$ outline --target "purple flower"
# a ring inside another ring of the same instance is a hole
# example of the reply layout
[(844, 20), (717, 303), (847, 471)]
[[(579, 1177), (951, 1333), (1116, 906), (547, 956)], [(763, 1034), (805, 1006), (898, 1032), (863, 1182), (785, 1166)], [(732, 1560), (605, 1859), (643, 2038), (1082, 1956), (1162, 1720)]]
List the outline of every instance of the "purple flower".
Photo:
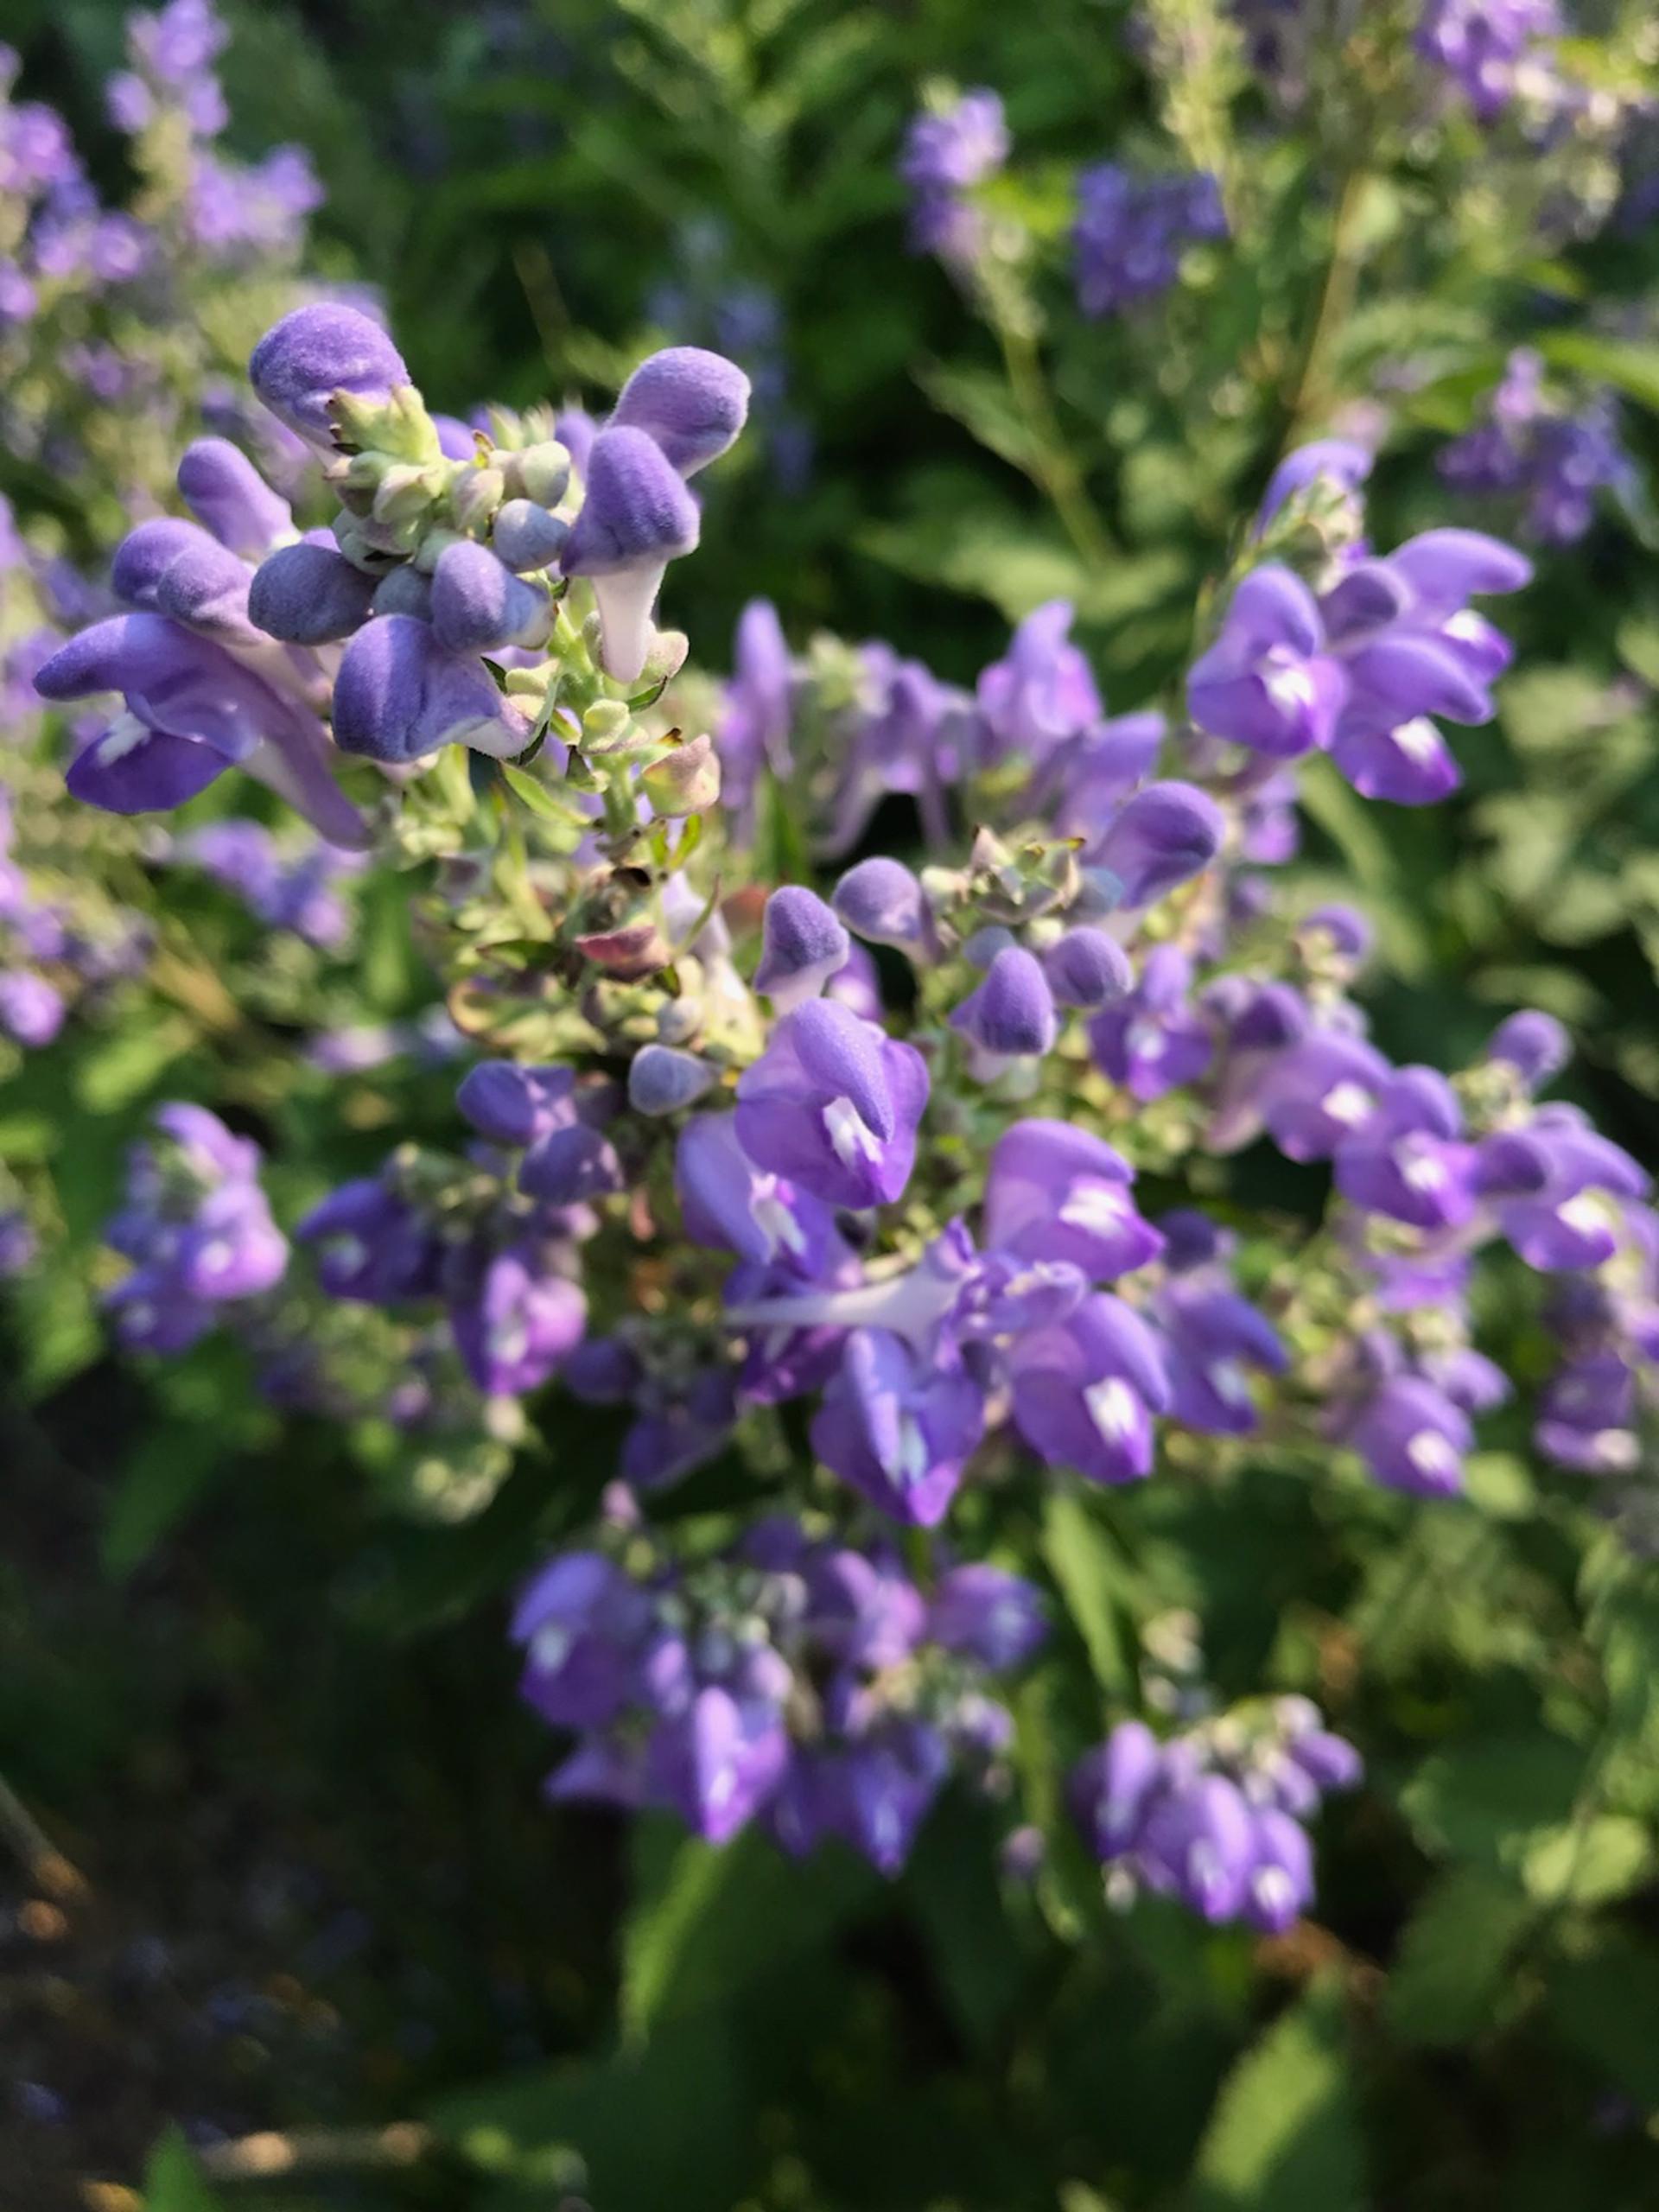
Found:
[(283, 546), (267, 556), (253, 576), (248, 589), (248, 613), (253, 624), (273, 638), (300, 645), (315, 645), (350, 637), (369, 617), (376, 582), (333, 549), (305, 541)]
[(1281, 1149), (1294, 1160), (1308, 1161), (1332, 1157), (1342, 1142), (1364, 1129), (1376, 1110), (1391, 1071), (1380, 1054), (1363, 1039), (1334, 1032), (1319, 1032), (1274, 1057), (1259, 1084), (1258, 1107), (1266, 1127)]
[(750, 380), (736, 365), (721, 355), (691, 346), (661, 350), (639, 365), (625, 383), (610, 419), (610, 428), (628, 427), (648, 433), (681, 476), (694, 474), (734, 444), (747, 415)]
[(1052, 1467), (1071, 1466), (1090, 1481), (1113, 1484), (1143, 1478), (1151, 1471), (1154, 1451), (1153, 1414), (1167, 1410), (1171, 1396), (1168, 1376), (1157, 1339), (1135, 1310), (1109, 1294), (1096, 1292), (1062, 1324), (1033, 1332), (1015, 1344), (1011, 1359), (1014, 1421), (1024, 1440)]
[(892, 1201), (903, 1191), (913, 1163), (916, 1132), (929, 1090), (925, 1065), (913, 1047), (887, 1039), (878, 1028), (834, 1001), (818, 999), (798, 1007), (778, 1022), (766, 1053), (743, 1073), (737, 1088), (736, 1133), (744, 1151), (755, 1166), (779, 1173), (831, 1205), (861, 1209)]
[(1347, 689), (1342, 670), (1324, 651), (1325, 639), (1318, 604), (1306, 586), (1287, 569), (1269, 563), (1249, 573), (1236, 588), (1215, 642), (1193, 666), (1187, 678), (1188, 712), (1201, 729), (1272, 758), (1288, 759), (1329, 745)]
[(761, 1700), (740, 1700), (721, 1686), (712, 1685), (698, 1692), (683, 1712), (664, 1719), (652, 1734), (646, 1767), (652, 1793), (673, 1808), (693, 1830), (712, 1844), (730, 1840), (766, 1802), (782, 1779), (789, 1758), (789, 1739), (776, 1708)]
[(338, 1188), (302, 1218), (294, 1233), (298, 1242), (319, 1245), (318, 1276), (326, 1293), (335, 1300), (391, 1306), (436, 1294), (441, 1282), (443, 1251), (434, 1226), (422, 1210), (384, 1177), (358, 1179)]
[(1219, 1923), (1238, 1916), (1244, 1904), (1257, 1852), (1255, 1820), (1239, 1787), (1224, 1774), (1204, 1773), (1189, 1784), (1160, 1791), (1148, 1809), (1135, 1845), (1141, 1873), (1150, 1888), (1174, 1895), (1208, 1922)]
[(521, 581), (488, 548), (463, 539), (444, 549), (432, 573), (430, 620), (437, 643), (447, 653), (463, 654), (493, 652), (511, 645), (538, 643), (544, 639), (550, 613), (545, 593)]
[(1427, 0), (1414, 38), (1418, 53), (1443, 70), (1459, 87), (1479, 121), (1491, 124), (1515, 95), (1518, 86), (1517, 65), (1527, 59), (1536, 41), (1557, 35), (1562, 27), (1555, 0)]
[(571, 1126), (577, 1116), (573, 1072), (563, 1065), (530, 1066), (507, 1061), (485, 1061), (470, 1070), (458, 1088), (455, 1103), (461, 1114), (480, 1135), (497, 1143), (523, 1149), (531, 1147), (556, 1129)]
[(217, 1306), (270, 1290), (285, 1271), (289, 1246), (274, 1224), (257, 1179), (261, 1155), (251, 1141), (235, 1138), (213, 1114), (194, 1105), (173, 1104), (157, 1110), (158, 1138), (134, 1147), (130, 1158), (124, 1205), (106, 1226), (105, 1239), (135, 1263), (132, 1273), (107, 1296), (120, 1340), (127, 1348), (169, 1352), (185, 1350), (214, 1325)]
[(1188, 176), (1138, 176), (1119, 163), (1109, 162), (1085, 168), (1077, 177), (1078, 209), (1072, 233), (1078, 303), (1084, 315), (1096, 319), (1121, 313), (1166, 292), (1178, 277), (1182, 254), (1195, 242), (1225, 238), (1228, 228), (1217, 179), (1203, 171)]
[(292, 310), (262, 337), (249, 360), (249, 376), (258, 398), (285, 427), (326, 451), (335, 444), (331, 402), (342, 392), (365, 403), (385, 404), (393, 390), (410, 385), (407, 367), (384, 329), (357, 309), (334, 302), (319, 302)]
[(521, 574), (552, 568), (560, 561), (569, 536), (569, 524), (546, 507), (524, 498), (505, 500), (496, 512), (491, 530), (491, 545), (496, 556), (512, 571)]
[(1007, 944), (995, 953), (982, 982), (950, 1015), (951, 1027), (967, 1037), (976, 1052), (975, 1073), (988, 1080), (1016, 1058), (1040, 1058), (1052, 1048), (1058, 1032), (1052, 995), (1042, 965), (1034, 955), (1018, 945)]
[(845, 965), (852, 950), (847, 931), (823, 901), (804, 887), (787, 884), (771, 893), (763, 914), (761, 957), (753, 978), (753, 988), (770, 999), (779, 1014), (819, 995), (830, 978)]
[(1098, 1014), (1088, 1027), (1095, 1060), (1105, 1073), (1144, 1102), (1196, 1081), (1209, 1066), (1214, 1048), (1209, 1027), (1192, 1008), (1188, 996), (1192, 971), (1190, 958), (1174, 944), (1158, 944), (1146, 954), (1138, 986), (1120, 1004)]
[(733, 676), (723, 689), (721, 718), (716, 731), (728, 804), (747, 814), (763, 770), (783, 775), (788, 770), (792, 663), (779, 618), (770, 601), (750, 601), (740, 617), (735, 638)]
[(1225, 821), (1217, 804), (1205, 793), (1185, 783), (1171, 781), (1150, 785), (1127, 802), (1091, 852), (1090, 857), (1119, 880), (1122, 905), (1133, 910), (1151, 905), (1209, 866), (1220, 852), (1225, 836)]
[(835, 1240), (831, 1214), (821, 1198), (783, 1176), (755, 1166), (739, 1141), (738, 1116), (728, 1113), (696, 1116), (682, 1129), (676, 1149), (675, 1174), (685, 1232), (698, 1245), (735, 1252), (743, 1261), (765, 1268), (785, 1267), (807, 1281), (817, 1280)]
[(48, 979), (25, 969), (0, 972), (0, 1030), (22, 1046), (35, 1050), (50, 1044), (60, 1030), (67, 1010), (61, 994)]
[(76, 798), (118, 813), (170, 809), (198, 793), (233, 763), (247, 760), (264, 741), (290, 728), (296, 709), (216, 645), (155, 613), (140, 612), (117, 616), (95, 625), (62, 647), (35, 676), (40, 696), (54, 702), (116, 690), (124, 693), (126, 712), (82, 750), (67, 771), (68, 788)]
[(548, 1381), (585, 1332), (587, 1307), (582, 1290), (566, 1276), (548, 1268), (535, 1247), (525, 1245), (468, 1258), (448, 1288), (449, 1316), (457, 1349), (478, 1387), (490, 1395), (514, 1395), (535, 1389)]
[(940, 1578), (927, 1613), (927, 1636), (946, 1649), (966, 1653), (995, 1671), (1024, 1664), (1046, 1640), (1047, 1623), (1040, 1594), (1032, 1585), (1007, 1572), (982, 1562), (954, 1567)]
[(912, 871), (896, 860), (877, 855), (861, 861), (842, 876), (832, 896), (835, 911), (848, 928), (868, 942), (892, 945), (914, 956), (932, 944), (932, 918), (922, 885)]
[(1085, 1755), (1072, 1772), (1067, 1789), (1068, 1805), (1086, 1843), (1099, 1859), (1110, 1861), (1129, 1849), (1139, 1834), (1144, 1812), (1163, 1777), (1163, 1753), (1159, 1743), (1143, 1722), (1133, 1719), (1119, 1723), (1106, 1741)]
[(880, 1510), (908, 1524), (931, 1527), (942, 1518), (984, 1429), (984, 1402), (981, 1388), (959, 1369), (933, 1366), (918, 1357), (903, 1339), (882, 1329), (856, 1329), (848, 1337), (839, 1369), (827, 1389), (811, 1426), (812, 1448), (821, 1459)]
[(1042, 954), (1042, 963), (1052, 995), (1058, 1004), (1093, 1013), (1122, 998), (1132, 988), (1134, 977), (1128, 957), (1116, 940), (1098, 929), (1082, 927), (1069, 931)]
[(1386, 1486), (1422, 1497), (1459, 1495), (1464, 1485), (1463, 1460), (1472, 1446), (1474, 1434), (1466, 1415), (1443, 1393), (1416, 1376), (1399, 1375), (1385, 1380), (1343, 1427), (1340, 1438), (1363, 1458), (1375, 1477)]
[(643, 429), (623, 426), (607, 429), (595, 438), (586, 474), (586, 496), (562, 558), (563, 574), (591, 580), (603, 632), (603, 658), (607, 672), (625, 683), (636, 679), (644, 669), (651, 636), (651, 614), (669, 561), (696, 549), (701, 523), (696, 505), (658, 443)]
[(196, 518), (226, 548), (245, 559), (257, 560), (290, 535), (294, 525), (288, 503), (269, 487), (247, 457), (224, 438), (211, 437), (196, 441), (187, 448), (179, 463), (176, 478), (179, 492)]
[(1383, 1086), (1374, 1114), (1360, 1128), (1338, 1143), (1334, 1156), (1336, 1185), (1356, 1205), (1427, 1231), (1459, 1227), (1471, 1219), (1475, 1208), (1475, 1151), (1462, 1137), (1462, 1112), (1451, 1085), (1435, 1070), (1413, 1066), (1396, 1072)]
[(1255, 520), (1253, 534), (1259, 538), (1291, 499), (1321, 483), (1334, 492), (1347, 495), (1357, 530), (1360, 509), (1359, 487), (1369, 477), (1375, 461), (1366, 448), (1349, 440), (1332, 439), (1314, 442), (1295, 448), (1279, 463), (1270, 479)]
[(1257, 1416), (1246, 1371), (1251, 1368), (1278, 1374), (1288, 1366), (1288, 1357), (1273, 1325), (1244, 1299), (1225, 1284), (1201, 1280), (1187, 1283), (1178, 1275), (1154, 1298), (1154, 1312), (1163, 1338), (1165, 1363), (1171, 1380), (1172, 1417), (1204, 1433), (1241, 1434), (1254, 1429)]
[(1034, 609), (1017, 626), (1004, 659), (982, 671), (976, 687), (978, 705), (996, 758), (1016, 753), (1040, 765), (1058, 746), (1099, 722), (1103, 704), (1084, 655), (1068, 640), (1074, 612), (1069, 601), (1056, 600)]
[(351, 638), (340, 663), (334, 691), (334, 739), (342, 750), (391, 764), (423, 760), (447, 743), (460, 743), (497, 758), (512, 758), (530, 743), (532, 726), (522, 709), (501, 694), (480, 660), (445, 652), (429, 624), (411, 615), (376, 615)]
[(1555, 1018), (1539, 1011), (1523, 1011), (1506, 1019), (1494, 1033), (1486, 1049), (1487, 1059), (1509, 1065), (1529, 1091), (1536, 1090), (1559, 1073), (1571, 1056), (1571, 1046), (1565, 1028)]
[(1588, 1474), (1633, 1472), (1641, 1462), (1637, 1375), (1626, 1358), (1616, 1351), (1605, 1350), (1567, 1362), (1551, 1379), (1541, 1398), (1534, 1439), (1541, 1453), (1556, 1464)]
[(1085, 1129), (1058, 1121), (1033, 1118), (1017, 1122), (1000, 1137), (991, 1154), (983, 1203), (982, 1233), (987, 1248), (1027, 1261), (1074, 1265), (1091, 1282), (1107, 1282), (1147, 1263), (1163, 1250), (1163, 1238), (1139, 1213), (1131, 1195), (1132, 1170), (1113, 1147)]
[(960, 95), (950, 105), (923, 111), (911, 120), (899, 163), (899, 175), (912, 193), (910, 240), (912, 251), (959, 262), (972, 259), (982, 240), (979, 220), (965, 195), (1002, 168), (1011, 147), (1001, 101), (994, 92), (980, 87)]

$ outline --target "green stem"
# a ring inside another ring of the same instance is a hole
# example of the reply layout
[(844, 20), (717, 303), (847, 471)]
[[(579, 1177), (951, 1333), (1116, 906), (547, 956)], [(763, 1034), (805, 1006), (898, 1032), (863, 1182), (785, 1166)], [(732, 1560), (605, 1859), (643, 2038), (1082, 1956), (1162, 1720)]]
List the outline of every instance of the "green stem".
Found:
[(1114, 547), (1068, 446), (1057, 416), (1036, 343), (1031, 334), (993, 302), (989, 316), (999, 343), (1009, 387), (1032, 443), (1034, 474), (1080, 557), (1090, 570), (1103, 571), (1114, 558)]
[(1352, 310), (1363, 258), (1357, 221), (1364, 203), (1368, 175), (1362, 165), (1345, 169), (1332, 228), (1332, 245), (1313, 318), (1286, 406), (1286, 427), (1280, 450), (1286, 453), (1300, 442), (1306, 426), (1325, 410), (1329, 355), (1338, 333)]

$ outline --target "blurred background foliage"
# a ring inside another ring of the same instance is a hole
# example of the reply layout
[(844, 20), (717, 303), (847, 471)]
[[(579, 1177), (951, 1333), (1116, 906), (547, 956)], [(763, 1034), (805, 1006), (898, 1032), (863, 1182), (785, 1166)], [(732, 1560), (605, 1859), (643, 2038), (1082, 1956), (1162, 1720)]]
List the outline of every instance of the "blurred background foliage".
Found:
[[(1148, 1904), (1117, 1921), (1081, 1871), (999, 1885), (982, 1809), (948, 1805), (895, 1886), (836, 1860), (801, 1875), (751, 1837), (728, 1852), (538, 1805), (541, 1735), (514, 1703), (501, 1602), (531, 1544), (575, 1523), (610, 1470), (614, 1440), (589, 1412), (524, 1454), (485, 1510), (455, 1527), (387, 1513), (418, 1475), (368, 1438), (264, 1411), (224, 1346), (143, 1379), (105, 1359), (86, 1285), (128, 1138), (156, 1098), (189, 1096), (270, 1117), (283, 1158), (361, 1173), (401, 1134), (447, 1128), (453, 1077), (405, 1062), (332, 1089), (288, 1065), (295, 994), (331, 990), (364, 1021), (401, 1020), (421, 1003), (399, 912), (372, 912), (353, 969), (265, 975), (251, 1021), (211, 988), (270, 957), (181, 887), (167, 1017), (34, 1058), (0, 1099), (6, 1160), (54, 1159), (74, 1267), (22, 1290), (12, 1312), (0, 1438), (10, 1511), (0, 1598), (0, 1815), (35, 1874), (11, 1896), (0, 2012), (13, 2088), (0, 2121), (0, 2201), (34, 2211), (251, 2208), (892, 2212), (1246, 2212), (1635, 2211), (1659, 2202), (1659, 1592), (1529, 1472), (1519, 1426), (1478, 1463), (1471, 1499), (1432, 1511), (1280, 1461), (1252, 1471), (1248, 1514), (1190, 1485), (1151, 1486), (1121, 1520), (1052, 1499), (1033, 1530), (1068, 1607), (1058, 1649), (1026, 1690), (1021, 1751), (1037, 1802), (1058, 1788), (1058, 1750), (1128, 1684), (1137, 1627), (1167, 1605), (1196, 1606), (1217, 1681), (1316, 1691), (1373, 1760), (1365, 1798), (1323, 1838), (1319, 1923), (1273, 1944)], [(745, 290), (781, 397), (713, 490), (703, 557), (676, 575), (674, 613), (715, 670), (744, 601), (772, 596), (791, 634), (877, 635), (967, 682), (1033, 605), (1069, 595), (1116, 709), (1151, 702), (1180, 671), (1198, 594), (1287, 443), (1387, 398), (1371, 514), (1382, 543), (1451, 515), (1433, 455), (1471, 423), (1516, 343), (1618, 397), (1641, 481), (1659, 453), (1656, 230), (1553, 235), (1457, 118), (1428, 140), (1388, 119), (1386, 84), (1289, 126), (1241, 70), (1216, 69), (1201, 4), (969, 0), (543, 0), (460, 10), (435, 0), (242, 6), (223, 65), (236, 144), (305, 143), (328, 188), (313, 259), (378, 285), (412, 369), (436, 406), (607, 396), (639, 353)], [(1368, 807), (1313, 778), (1309, 880), (1355, 886), (1382, 925), (1378, 1028), (1395, 1055), (1454, 1063), (1510, 1004), (1549, 1006), (1581, 1039), (1583, 1092), (1611, 1135), (1659, 1160), (1659, 560), (1637, 494), (1555, 555), (1508, 622), (1521, 647), (1497, 724), (1459, 737), (1464, 794), (1422, 813)], [(1006, 381), (1001, 331), (906, 247), (894, 153), (925, 79), (997, 87), (1019, 149), (1007, 210), (1058, 248), (1077, 165), (1124, 155), (1219, 163), (1249, 248), (1206, 250), (1152, 318), (1089, 325), (1041, 274), (1028, 294), (1061, 438), (1093, 486), (1104, 545), (1080, 545), (1055, 512), (1049, 429)], [(122, 10), (96, 0), (10, 0), (5, 31), (114, 190), (123, 160), (99, 90), (121, 52)], [(73, 1864), (38, 1859), (27, 1803)], [(1618, 43), (1643, 9), (1586, 19)], [(719, 1468), (687, 1505), (720, 1510)]]

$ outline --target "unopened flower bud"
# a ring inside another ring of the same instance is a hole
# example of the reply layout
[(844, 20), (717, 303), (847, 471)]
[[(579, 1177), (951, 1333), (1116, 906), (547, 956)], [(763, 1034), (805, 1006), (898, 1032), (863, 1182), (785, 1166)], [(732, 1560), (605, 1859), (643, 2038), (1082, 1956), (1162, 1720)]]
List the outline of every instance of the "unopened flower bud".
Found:
[(652, 1117), (666, 1116), (684, 1108), (707, 1094), (717, 1080), (717, 1072), (709, 1064), (693, 1054), (659, 1043), (644, 1046), (629, 1065), (628, 1101), (635, 1111)]
[(558, 562), (569, 534), (569, 525), (547, 508), (527, 499), (510, 499), (495, 513), (491, 541), (493, 550), (507, 567), (520, 574), (551, 566)]
[(656, 814), (670, 818), (702, 812), (718, 801), (721, 787), (721, 764), (710, 736), (705, 734), (677, 747), (640, 774), (640, 786)]

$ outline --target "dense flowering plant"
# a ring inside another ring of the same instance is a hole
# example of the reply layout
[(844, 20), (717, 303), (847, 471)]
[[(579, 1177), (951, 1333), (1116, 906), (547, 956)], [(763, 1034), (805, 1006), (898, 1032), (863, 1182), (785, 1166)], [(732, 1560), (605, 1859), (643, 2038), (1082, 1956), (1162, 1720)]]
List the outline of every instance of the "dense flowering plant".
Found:
[[(1567, 1057), (1558, 1024), (1522, 1012), (1458, 1076), (1384, 1059), (1353, 996), (1370, 932), (1351, 906), (1287, 909), (1270, 872), (1296, 845), (1297, 763), (1325, 754), (1368, 799), (1418, 806), (1456, 785), (1452, 725), (1484, 721), (1510, 646), (1475, 602), (1524, 586), (1528, 563), (1499, 540), (1442, 526), (1382, 552), (1364, 540), (1364, 451), (1332, 441), (1286, 458), (1203, 615), (1180, 712), (1109, 715), (1062, 602), (1031, 614), (969, 693), (877, 645), (791, 656), (770, 607), (750, 610), (711, 733), (688, 736), (678, 712), (686, 641), (655, 620), (671, 565), (699, 543), (695, 478), (738, 437), (749, 389), (722, 356), (681, 346), (642, 362), (601, 427), (492, 412), (476, 432), (434, 423), (385, 331), (353, 308), (296, 309), (253, 349), (254, 391), (315, 453), (338, 512), (309, 535), (229, 448), (190, 447), (178, 480), (195, 518), (141, 522), (113, 556), (118, 602), (36, 671), (44, 699), (121, 698), (68, 770), (75, 797), (124, 816), (169, 810), (235, 770), (260, 775), (334, 841), (416, 867), (422, 929), (475, 1057), (456, 1098), (471, 1141), (448, 1155), (407, 1144), (292, 1224), (325, 1297), (390, 1315), (416, 1374), (438, 1320), (482, 1406), (541, 1391), (626, 1411), (618, 1459), (591, 1541), (532, 1573), (516, 1614), (531, 1705), (574, 1737), (552, 1792), (669, 1807), (715, 1842), (757, 1819), (791, 1852), (837, 1834), (893, 1872), (952, 1770), (1006, 1791), (1014, 1728), (1005, 1685), (1046, 1633), (1040, 1591), (996, 1558), (1033, 1490), (1166, 1480), (1169, 1461), (1218, 1478), (1258, 1448), (1354, 1455), (1376, 1482), (1429, 1502), (1459, 1491), (1478, 1420), (1513, 1387), (1475, 1340), (1478, 1272), (1510, 1252), (1551, 1302), (1561, 1361), (1535, 1399), (1538, 1446), (1563, 1466), (1633, 1477), (1659, 1336), (1646, 1175), (1572, 1108), (1534, 1102)], [(1313, 1894), (1305, 1821), (1359, 1763), (1304, 1700), (1214, 1716), (1165, 1741), (1124, 1719), (1071, 1783), (1083, 1840), (1127, 1878), (1177, 1892), (1203, 1916), (1283, 1929)], [(109, 1237), (135, 1264), (111, 1296), (126, 1343), (175, 1351), (221, 1320), (266, 1354), (289, 1251), (259, 1188), (257, 1150), (200, 1109), (168, 1108)], [(794, 1437), (775, 1507), (702, 1526), (657, 1510), (697, 1468), (778, 1431)], [(181, 845), (282, 925), (338, 936), (262, 833), (227, 822)], [(1262, 1137), (1292, 1163), (1330, 1163), (1325, 1217), (1300, 1242), (1242, 1211), (1226, 1164)], [(755, 817), (789, 795), (832, 882), (776, 882), (756, 871)], [(910, 793), (925, 842), (914, 862), (865, 849), (877, 799)]]
[[(0, 1268), (19, 1387), (0, 1393), (0, 1453), (20, 1462), (19, 1602), (58, 1604), (29, 1539), (84, 1511), (120, 1630), (48, 1670), (5, 1620), (27, 1739), (0, 1766), (67, 1829), (77, 1760), (188, 1780), (212, 1835), (247, 1781), (271, 1977), (176, 2008), (250, 2082), (289, 2024), (311, 2071), (177, 2109), (207, 2179), (455, 2201), (1090, 2211), (1649, 2201), (1656, 1713), (1659, 1224), (1649, 1189), (1659, 627), (1647, 570), (1650, 308), (1637, 296), (1658, 50), (1634, 0), (1584, 39), (1563, 6), (1205, 0), (1075, 1), (942, 53), (936, 13), (711, 0), (575, 0), (555, 35), (454, 22), (455, 148), (499, 118), (487, 159), (429, 143), (377, 50), (363, 107), (421, 169), (402, 259), (365, 250), (402, 310), (302, 274), (316, 185), (305, 156), (231, 156), (212, 10), (175, 0), (134, 21), (103, 107), (140, 181), (124, 207), (92, 196), (122, 146), (73, 152), (32, 54), (0, 117)], [(109, 2017), (192, 1977), (189, 1956), (112, 1940)], [(154, 2212), (200, 2201), (195, 2161), (168, 2141), (145, 2184)], [(55, 2064), (22, 2082), (19, 2126), (60, 2126)], [(316, 138), (343, 207), (359, 145)], [(205, 1724), (177, 1654), (199, 1612)]]

